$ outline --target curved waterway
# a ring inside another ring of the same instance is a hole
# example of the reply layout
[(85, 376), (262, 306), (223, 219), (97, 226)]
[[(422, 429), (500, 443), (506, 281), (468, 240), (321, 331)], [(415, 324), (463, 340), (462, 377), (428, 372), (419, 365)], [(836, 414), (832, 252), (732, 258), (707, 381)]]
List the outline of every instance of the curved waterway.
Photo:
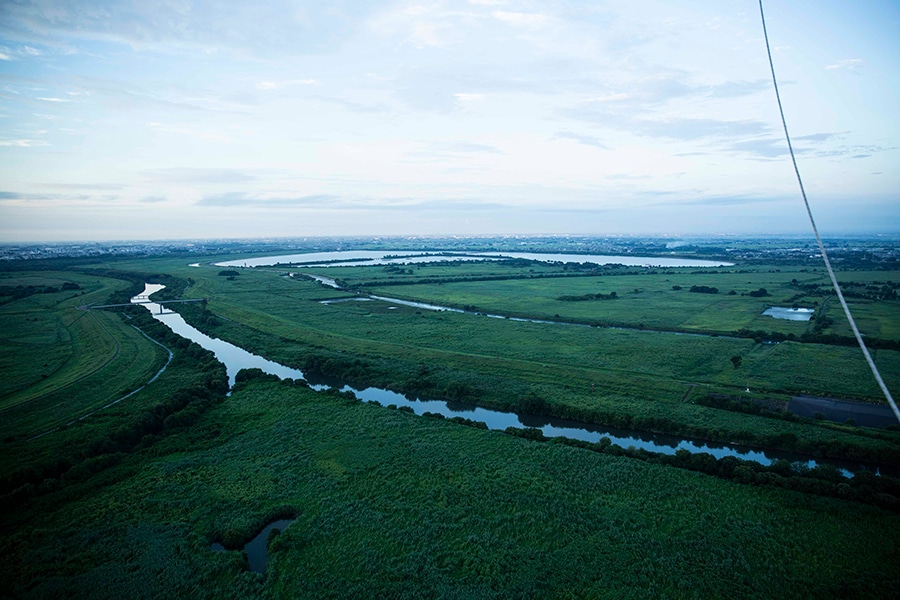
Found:
[[(520, 322), (544, 324), (558, 326), (581, 327), (596, 327), (593, 324), (522, 317), (482, 312), (477, 310), (468, 310), (441, 305), (438, 305), (371, 294), (367, 295), (325, 300), (320, 301), (320, 304), (328, 305), (352, 301), (370, 301), (374, 300), (426, 310), (438, 312), (450, 312), (483, 316), (491, 318)], [(609, 329), (630, 329), (645, 332), (653, 331), (675, 335), (706, 337), (731, 338), (729, 336), (706, 333), (696, 333), (672, 331), (657, 329), (605, 325), (601, 327)], [(325, 286), (350, 293), (359, 293), (341, 287), (335, 279), (305, 273), (301, 273)], [(297, 273), (291, 273), (292, 277)]]
[[(539, 429), (545, 437), (564, 437), (590, 442), (598, 442), (605, 437), (613, 443), (626, 448), (631, 447), (671, 455), (680, 450), (696, 453), (707, 453), (719, 458), (729, 456), (768, 465), (781, 459), (809, 468), (815, 467), (819, 463), (799, 454), (759, 449), (733, 444), (725, 445), (667, 435), (619, 429), (563, 419), (525, 415), (488, 409), (470, 404), (450, 401), (410, 399), (396, 392), (378, 388), (356, 389), (339, 380), (307, 378), (301, 370), (288, 367), (254, 354), (227, 342), (206, 335), (186, 323), (179, 313), (160, 309), (160, 305), (152, 302), (143, 304), (155, 318), (183, 337), (192, 340), (213, 353), (227, 368), (229, 385), (233, 385), (236, 373), (245, 368), (256, 368), (283, 379), (289, 378), (307, 381), (314, 390), (333, 388), (351, 392), (360, 400), (375, 402), (383, 406), (410, 407), (416, 414), (435, 413), (448, 417), (461, 417), (486, 423), (489, 429), (504, 430), (509, 427), (530, 427)], [(873, 467), (844, 461), (820, 460), (822, 464), (833, 465), (850, 478), (856, 471), (871, 470)], [(145, 284), (145, 290), (140, 294), (145, 297), (164, 288), (161, 284)]]
[[(290, 525), (294, 519), (279, 519), (268, 524), (251, 540), (242, 547), (246, 555), (250, 570), (261, 574), (265, 574), (268, 562), (268, 551), (269, 535), (272, 530), (277, 529), (281, 532)], [(213, 551), (220, 552), (227, 550), (221, 543), (213, 543), (210, 547)]]
[[(159, 304), (151, 302), (148, 303), (135, 297), (132, 301), (141, 301), (146, 308), (151, 311), (153, 317), (163, 323), (180, 336), (192, 340), (204, 348), (213, 352), (218, 360), (225, 365), (230, 387), (234, 385), (236, 374), (243, 368), (258, 368), (267, 373), (275, 375), (280, 378), (303, 379), (302, 371), (285, 366), (249, 352), (241, 348), (217, 338), (210, 337), (186, 323), (181, 315), (176, 312), (162, 308)], [(146, 297), (166, 287), (160, 284), (145, 284), (145, 289), (139, 296)]]
[(376, 251), (355, 250), (284, 255), (233, 260), (215, 263), (217, 267), (248, 267), (271, 266), (278, 264), (301, 265), (307, 267), (329, 267), (424, 263), (446, 261), (466, 261), (516, 259), (524, 259), (545, 262), (555, 262), (588, 263), (600, 265), (613, 264), (643, 267), (710, 267), (733, 266), (733, 263), (695, 259), (609, 255), (533, 253), (525, 252), (452, 252), (430, 253), (419, 251)]

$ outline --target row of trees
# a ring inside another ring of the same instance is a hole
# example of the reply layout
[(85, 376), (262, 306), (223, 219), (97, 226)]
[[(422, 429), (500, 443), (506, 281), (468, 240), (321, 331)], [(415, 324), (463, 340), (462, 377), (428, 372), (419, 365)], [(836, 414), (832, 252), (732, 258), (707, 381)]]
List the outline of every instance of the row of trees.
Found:
[(598, 300), (614, 300), (618, 299), (618, 294), (614, 291), (607, 294), (600, 293), (577, 295), (567, 295), (559, 296), (556, 300), (567, 302), (589, 301)]
[(82, 289), (80, 285), (74, 282), (65, 282), (60, 286), (51, 286), (31, 285), (25, 286), (21, 285), (11, 286), (0, 286), (0, 298), (3, 298), (2, 304), (22, 299), (37, 294), (51, 294), (58, 293), (62, 291), (74, 291)]
[(708, 453), (694, 453), (681, 449), (670, 455), (631, 447), (627, 448), (614, 444), (606, 437), (595, 443), (559, 437), (546, 438), (539, 429), (508, 427), (505, 433), (534, 441), (565, 444), (615, 456), (625, 456), (642, 461), (695, 471), (744, 484), (782, 488), (807, 493), (853, 500), (900, 512), (900, 481), (891, 477), (877, 476), (871, 471), (859, 471), (852, 479), (848, 479), (835, 467), (828, 465), (818, 465), (811, 469), (801, 464), (793, 464), (783, 458), (768, 465), (727, 456), (719, 459)]

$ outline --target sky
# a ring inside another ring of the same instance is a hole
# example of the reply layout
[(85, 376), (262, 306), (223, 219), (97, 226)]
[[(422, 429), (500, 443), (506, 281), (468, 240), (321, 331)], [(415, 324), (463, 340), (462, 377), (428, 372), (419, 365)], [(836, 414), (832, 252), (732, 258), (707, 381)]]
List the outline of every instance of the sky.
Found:
[[(781, 127), (756, 0), (540, 0), (328, 1), (276, 0), (1, 0), (0, 5), (0, 242), (234, 238), (354, 235), (580, 234), (625, 235), (772, 234), (811, 232)], [(779, 87), (804, 184), (822, 235), (900, 232), (900, 70), (900, 4), (892, 0), (769, 0), (764, 5)]]

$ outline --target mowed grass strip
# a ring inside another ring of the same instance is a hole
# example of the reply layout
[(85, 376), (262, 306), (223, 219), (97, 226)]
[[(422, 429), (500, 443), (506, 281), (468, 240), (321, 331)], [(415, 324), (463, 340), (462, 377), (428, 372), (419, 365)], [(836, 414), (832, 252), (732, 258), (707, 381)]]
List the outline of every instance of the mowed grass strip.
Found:
[(41, 366), (45, 348), (43, 344), (29, 347), (23, 344), (16, 344), (16, 353), (15, 364), (24, 366), (23, 370), (31, 371), (27, 387), (5, 397), (0, 405), (4, 409), (39, 398), (88, 377), (110, 364), (117, 356), (120, 350), (120, 342), (110, 329), (112, 325), (108, 317), (100, 316), (81, 310), (67, 325), (61, 317), (53, 324), (56, 341), (51, 346), (60, 345), (68, 350), (66, 360), (54, 371), (47, 373), (43, 369), (49, 369), (49, 362)]
[[(0, 431), (5, 436), (34, 435), (70, 422), (119, 398), (145, 384), (165, 363), (168, 354), (163, 349), (144, 337), (139, 331), (123, 322), (120, 316), (114, 313), (102, 313), (88, 318), (95, 318), (106, 325), (103, 333), (114, 340), (117, 350), (103, 363), (81, 363), (82, 371), (64, 384), (51, 387), (39, 394), (26, 396), (24, 400), (6, 406), (3, 410), (4, 419)], [(74, 344), (74, 352), (80, 351), (80, 345)]]
[[(77, 309), (81, 304), (102, 302), (111, 293), (128, 285), (124, 281), (66, 272), (53, 277), (41, 276), (37, 279), (54, 283), (70, 281), (79, 284), (80, 289), (48, 294), (37, 294), (0, 306), (0, 367), (0, 414), (4, 415), (0, 431), (5, 438), (34, 435), (66, 423), (115, 400), (147, 382), (164, 365), (167, 355), (164, 350), (146, 338), (117, 313), (102, 310), (90, 311)], [(21, 280), (31, 280), (27, 273)]]
[(125, 287), (126, 283), (115, 279), (89, 277), (76, 273), (61, 273), (58, 277), (22, 275), (16, 278), (1, 280), (4, 285), (36, 279), (57, 285), (70, 281), (79, 284), (82, 289), (77, 291), (64, 291), (51, 294), (36, 294), (0, 306), (0, 410), (31, 399), (67, 385), (99, 369), (113, 357), (117, 350), (116, 339), (107, 329), (119, 326), (107, 317), (95, 315), (77, 309), (79, 305), (103, 301), (111, 292)]

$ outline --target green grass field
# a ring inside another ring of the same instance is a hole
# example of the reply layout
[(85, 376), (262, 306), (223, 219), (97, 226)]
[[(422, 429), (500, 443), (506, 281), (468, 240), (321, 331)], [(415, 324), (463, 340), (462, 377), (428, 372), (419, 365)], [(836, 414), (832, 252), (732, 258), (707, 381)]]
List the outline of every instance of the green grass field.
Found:
[[(429, 597), (499, 598), (612, 597), (644, 598), (733, 597), (749, 598), (844, 597), (888, 598), (896, 594), (899, 521), (896, 514), (848, 502), (725, 482), (708, 476), (552, 444), (542, 444), (261, 381), (237, 392), (192, 429), (173, 434), (149, 451), (138, 452), (96, 479), (65, 490), (66, 511), (47, 510), (62, 499), (59, 492), (4, 520), (19, 527), (0, 541), (4, 556), (2, 592), (18, 597), (164, 598)], [(298, 518), (272, 542), (268, 578), (248, 572), (239, 552), (212, 553), (210, 541), (249, 539), (267, 520), (288, 510)]]
[[(648, 427), (697, 437), (764, 445), (789, 434), (792, 449), (830, 448), (832, 457), (858, 451), (835, 450), (835, 443), (861, 448), (862, 455), (876, 448), (892, 449), (897, 444), (856, 427), (837, 431), (828, 423), (802, 424), (697, 406), (693, 401), (707, 393), (722, 393), (741, 397), (786, 399), (800, 393), (880, 401), (879, 392), (859, 352), (851, 347), (789, 342), (771, 344), (730, 337), (531, 323), (448, 312), (436, 312), (372, 301), (320, 304), (320, 300), (351, 297), (345, 293), (310, 281), (291, 279), (279, 270), (246, 270), (231, 281), (209, 268), (189, 270), (193, 282), (185, 296), (210, 298), (208, 306), (220, 324), (201, 323), (191, 307), (181, 309), (202, 328), (271, 359), (302, 369), (306, 355), (319, 352), (368, 360), (379, 374), (364, 376), (360, 384), (377, 385), (428, 397), (463, 399), (494, 408), (516, 410), (525, 395), (537, 395), (549, 404), (552, 414), (614, 425)], [(879, 350), (876, 359), (889, 378), (900, 372), (900, 352)], [(527, 284), (556, 285), (560, 279), (547, 279)], [(741, 368), (733, 367), (731, 356), (742, 356)]]
[[(697, 383), (743, 390), (748, 384), (762, 392), (778, 394), (810, 393), (878, 399), (878, 389), (864, 377), (865, 364), (852, 348), (786, 342), (774, 345), (726, 337), (694, 336), (630, 330), (529, 323), (464, 314), (427, 311), (381, 302), (346, 302), (324, 305), (317, 301), (342, 296), (341, 292), (306, 281), (295, 281), (269, 272), (247, 272), (233, 282), (223, 278), (199, 281), (189, 290), (191, 295), (210, 297), (210, 310), (250, 328), (308, 344), (339, 348), (347, 352), (424, 361), (447, 361), (461, 368), (480, 368), (492, 373), (511, 368), (523, 376), (557, 369), (566, 371), (565, 380), (571, 381), (570, 374), (582, 372), (574, 381), (619, 384), (627, 388), (635, 378), (656, 381), (649, 390), (681, 389), (682, 384)], [(882, 351), (878, 357), (889, 374), (900, 368), (896, 351)], [(496, 309), (509, 308), (504, 302), (510, 293), (508, 285), (523, 285), (518, 282), (488, 282), (500, 286)], [(554, 279), (523, 283), (544, 288), (559, 281)], [(745, 362), (736, 370), (728, 357), (741, 354)], [(411, 296), (424, 301), (441, 301), (432, 295)]]
[[(289, 384), (256, 379), (224, 397), (222, 368), (206, 353), (176, 338), (139, 307), (125, 312), (79, 310), (133, 284), (133, 274), (117, 280), (76, 271), (2, 274), (0, 285), (58, 286), (69, 280), (81, 289), (0, 301), (0, 415), (0, 502), (0, 597), (145, 598), (441, 597), (780, 598), (811, 597), (894, 598), (900, 590), (897, 499), (862, 480), (830, 485), (838, 498), (787, 490), (772, 472), (725, 478), (556, 443), (541, 443), (367, 404)], [(570, 274), (559, 266), (481, 264), (413, 267), (401, 273), (373, 266), (319, 270), (368, 292), (539, 318), (620, 322), (624, 329), (535, 323), (448, 312), (434, 312), (373, 301), (319, 302), (353, 296), (274, 269), (243, 270), (231, 281), (216, 267), (191, 267), (181, 258), (111, 260), (105, 267), (133, 273), (166, 273), (169, 294), (210, 300), (206, 305), (177, 306), (198, 327), (279, 362), (304, 368), (308, 362), (366, 384), (510, 409), (535, 396), (557, 415), (698, 437), (852, 458), (897, 455), (900, 433), (819, 421), (795, 421), (710, 408), (693, 402), (710, 391), (751, 398), (785, 399), (797, 392), (880, 401), (857, 348), (797, 342), (770, 343), (705, 333), (743, 328), (799, 334), (813, 327), (760, 316), (763, 307), (783, 302), (822, 306), (825, 296), (798, 297), (798, 283), (824, 282), (821, 272), (761, 266), (720, 274), (670, 269), (641, 274), (507, 279), (497, 277)], [(272, 519), (290, 514), (297, 520), (272, 541), (268, 576), (250, 573), (239, 551), (212, 552), (212, 541), (239, 546)], [(898, 330), (896, 301), (853, 300), (868, 336), (889, 339)], [(175, 353), (163, 376), (133, 396), (69, 427), (64, 424), (146, 381), (165, 361), (167, 353), (130, 326), (135, 323)], [(874, 353), (889, 382), (900, 378), (900, 352), (881, 349)], [(894, 271), (841, 273), (851, 282), (893, 281)], [(620, 299), (574, 302), (556, 298), (613, 291)], [(833, 298), (826, 307), (831, 332), (842, 332)], [(688, 292), (693, 284), (719, 287), (716, 295)], [(761, 287), (772, 295), (764, 298), (739, 295)], [(59, 430), (34, 440), (28, 436), (63, 424)], [(449, 281), (486, 276), (492, 281)]]
[[(411, 275), (404, 276), (405, 285), (377, 286), (381, 279), (377, 275), (370, 278), (364, 268), (353, 268), (307, 269), (302, 271), (333, 277), (337, 276), (352, 285), (365, 284), (364, 290), (377, 294), (457, 307), (470, 306), (485, 312), (545, 318), (560, 318), (605, 324), (687, 331), (729, 333), (743, 328), (800, 335), (814, 324), (776, 319), (761, 313), (770, 306), (800, 306), (814, 308), (824, 302), (822, 297), (806, 295), (790, 282), (827, 284), (827, 275), (796, 269), (716, 269), (717, 273), (696, 273), (691, 268), (659, 270), (653, 274), (596, 276), (475, 281), (416, 284), (416, 279), (443, 277), (441, 273), (432, 273), (429, 267), (421, 266)], [(861, 330), (872, 336), (895, 340), (900, 339), (895, 316), (900, 304), (896, 301), (864, 302), (857, 305)], [(892, 280), (890, 272), (855, 272), (842, 275), (853, 281)], [(566, 302), (558, 297), (617, 293), (617, 300)], [(709, 286), (719, 290), (717, 294), (693, 293), (689, 291), (692, 286)], [(769, 295), (757, 299), (746, 294), (765, 288)], [(506, 276), (525, 274), (522, 269), (507, 268)], [(455, 268), (457, 276), (468, 266)], [(845, 327), (835, 332), (842, 334), (850, 330)], [(846, 324), (845, 317), (833, 319)], [(369, 267), (369, 271), (378, 271), (379, 267)]]
[[(4, 416), (0, 438), (34, 435), (69, 422), (118, 398), (145, 383), (166, 363), (166, 352), (146, 338), (117, 314), (111, 312), (79, 310), (78, 306), (102, 301), (112, 292), (124, 288), (126, 284), (119, 280), (64, 273), (59, 278), (77, 283), (85, 289), (76, 292), (66, 291), (53, 294), (38, 294), (0, 305), (1, 357), (0, 410)], [(23, 279), (6, 279), (3, 283), (19, 281)]]
[[(127, 289), (130, 282), (71, 270), (63, 272), (17, 273), (0, 276), (0, 286), (78, 284), (81, 289), (37, 294), (0, 303), (0, 417), (0, 479), (4, 494), (25, 483), (37, 487), (43, 481), (52, 481), (72, 467), (140, 440), (130, 439), (139, 431), (150, 429), (172, 410), (166, 407), (177, 391), (205, 383), (207, 366), (182, 355), (181, 347), (166, 338), (167, 327), (150, 332), (159, 337), (154, 342), (144, 334), (154, 321), (134, 307), (131, 314), (102, 310), (86, 311), (78, 307), (106, 302), (111, 294)], [(145, 385), (167, 365), (166, 371), (151, 385)], [(171, 363), (166, 344), (177, 353)]]

